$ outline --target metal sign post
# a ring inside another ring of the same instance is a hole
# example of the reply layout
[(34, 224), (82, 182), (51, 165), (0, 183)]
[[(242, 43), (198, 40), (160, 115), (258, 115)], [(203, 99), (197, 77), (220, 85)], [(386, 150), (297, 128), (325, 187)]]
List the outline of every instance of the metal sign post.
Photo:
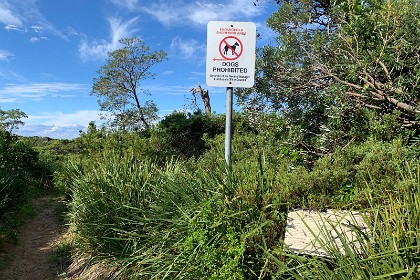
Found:
[(233, 88), (231, 87), (227, 87), (226, 90), (226, 116), (225, 137), (225, 158), (228, 168), (229, 170), (231, 166), (231, 161), (232, 131), (232, 118), (233, 96)]

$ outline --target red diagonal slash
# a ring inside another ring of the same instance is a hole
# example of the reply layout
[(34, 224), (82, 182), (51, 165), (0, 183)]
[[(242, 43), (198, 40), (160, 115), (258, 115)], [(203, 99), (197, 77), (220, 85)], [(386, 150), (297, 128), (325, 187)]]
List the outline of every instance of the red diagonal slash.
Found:
[(225, 46), (229, 46), (228, 47), (236, 56), (237, 59), (239, 56), (239, 55), (230, 45), (226, 40), (226, 38), (225, 38), (221, 41), (223, 42), (227, 45)]

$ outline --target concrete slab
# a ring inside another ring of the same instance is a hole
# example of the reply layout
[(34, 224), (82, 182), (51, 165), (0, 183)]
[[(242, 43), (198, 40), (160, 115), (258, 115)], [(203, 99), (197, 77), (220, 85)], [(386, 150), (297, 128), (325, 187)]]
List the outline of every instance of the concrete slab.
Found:
[(287, 224), (285, 238), (285, 243), (290, 250), (298, 253), (328, 257), (327, 251), (323, 248), (322, 244), (329, 244), (326, 246), (334, 246), (342, 254), (346, 254), (342, 242), (342, 238), (359, 250), (361, 246), (356, 234), (355, 227), (361, 230), (369, 236), (368, 228), (360, 213), (355, 211), (349, 211), (329, 210), (323, 211), (297, 210), (289, 212), (287, 220)]

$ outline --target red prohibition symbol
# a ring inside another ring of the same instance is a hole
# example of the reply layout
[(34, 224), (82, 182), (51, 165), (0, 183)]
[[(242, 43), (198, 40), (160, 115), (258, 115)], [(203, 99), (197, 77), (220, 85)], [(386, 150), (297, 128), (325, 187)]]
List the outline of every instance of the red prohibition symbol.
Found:
[[(219, 52), (222, 57), (227, 60), (235, 60), (239, 58), (242, 54), (243, 50), (243, 45), (242, 43), (237, 37), (233, 36), (229, 36), (222, 39), (219, 45)], [(238, 52), (237, 50), (238, 46), (240, 50)], [(234, 39), (229, 41), (228, 43), (228, 39)]]

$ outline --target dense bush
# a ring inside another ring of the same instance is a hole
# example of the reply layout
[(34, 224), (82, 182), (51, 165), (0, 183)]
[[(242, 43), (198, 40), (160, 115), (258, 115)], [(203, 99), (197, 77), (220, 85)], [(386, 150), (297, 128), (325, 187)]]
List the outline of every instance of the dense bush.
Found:
[(153, 270), (156, 276), (164, 274), (176, 258), (175, 246), (185, 236), (190, 212), (202, 197), (211, 195), (194, 182), (188, 183), (189, 174), (185, 172), (180, 164), (170, 163), (164, 167), (160, 167), (149, 160), (138, 159), (129, 153), (122, 156), (118, 153), (106, 152), (100, 161), (92, 162), (84, 166), (74, 166), (74, 176), (71, 186), (72, 195), (71, 208), (71, 220), (78, 238), (78, 244), (84, 252), (91, 252), (99, 258), (125, 260), (125, 265), (148, 280)]
[(406, 175), (403, 168), (407, 161), (415, 165), (419, 160), (411, 149), (403, 145), (401, 140), (396, 139), (390, 143), (371, 140), (361, 144), (352, 144), (346, 147), (340, 148), (330, 155), (324, 156), (317, 160), (311, 170), (299, 166), (294, 172), (283, 177), (284, 188), (289, 194), (289, 202), (291, 206), (324, 208), (333, 206), (338, 207), (344, 206), (362, 208), (369, 207), (371, 202), (380, 203), (387, 203), (389, 194), (407, 191)]
[[(109, 131), (104, 128), (97, 128), (95, 124), (91, 122), (86, 132), (81, 132), (80, 137), (75, 140), (78, 150), (82, 155), (91, 157), (101, 153), (105, 150), (131, 151), (138, 156), (150, 158), (157, 162), (164, 163), (167, 159), (178, 158), (176, 159), (186, 160), (193, 158), (197, 159), (209, 149), (208, 140), (211, 140), (225, 133), (225, 119), (223, 115), (210, 115), (197, 111), (193, 113), (179, 112), (175, 112), (165, 117), (156, 125), (147, 130), (138, 132), (114, 131)], [(233, 115), (234, 123), (233, 128), (235, 134), (248, 133), (256, 134), (256, 130), (251, 127), (247, 119), (242, 115), (238, 113)]]
[(14, 205), (23, 198), (26, 187), (26, 185), (36, 170), (37, 161), (38, 161), (37, 153), (23, 142), (17, 141), (17, 138), (4, 131), (0, 131), (0, 217), (7, 211), (7, 209)]
[(219, 279), (246, 279), (261, 272), (267, 258), (263, 250), (277, 246), (284, 233), (286, 207), (281, 205), (277, 196), (277, 174), (263, 157), (243, 160), (232, 171), (226, 179), (226, 165), (222, 162), (215, 162), (211, 165), (199, 162), (184, 163), (176, 161), (169, 162), (165, 165), (155, 164), (153, 160), (140, 158), (131, 152), (124, 153), (105, 151), (101, 158), (84, 162), (75, 162), (68, 172), (73, 176), (65, 181), (71, 185), (71, 220), (81, 251), (110, 261), (117, 260), (127, 266), (127, 273), (148, 279), (155, 279), (184, 277), (188, 279), (196, 277)]
[(204, 153), (206, 149), (206, 145), (203, 136), (214, 138), (215, 136), (224, 132), (224, 118), (221, 116), (214, 116), (201, 113), (201, 110), (193, 113), (175, 112), (165, 117), (159, 124), (157, 133), (160, 137), (161, 141), (167, 143), (166, 148), (176, 156), (186, 159), (193, 157), (198, 157)]
[(11, 240), (15, 239), (17, 226), (20, 221), (21, 212), (25, 212), (23, 206), (26, 202), (29, 193), (34, 193), (40, 190), (50, 189), (53, 176), (54, 167), (48, 159), (39, 156), (39, 153), (32, 148), (27, 142), (5, 131), (0, 131), (0, 244), (5, 241)]
[(56, 181), (59, 186), (70, 187), (71, 222), (80, 252), (88, 253), (121, 269), (121, 277), (140, 279), (184, 278), (237, 279), (269, 278), (278, 276), (278, 258), (285, 259), (281, 254), (273, 258), (274, 252), (281, 251), (288, 208), (301, 207), (321, 208), (326, 207), (368, 208), (372, 205), (385, 206), (390, 202), (390, 196), (413, 190), (419, 180), (407, 175), (404, 165), (414, 166), (419, 163), (414, 153), (399, 140), (388, 142), (368, 141), (362, 144), (350, 144), (318, 159), (310, 170), (303, 167), (300, 153), (291, 149), (290, 145), (269, 134), (250, 132), (236, 133), (233, 139), (232, 170), (228, 169), (223, 158), (224, 135), (217, 135), (213, 138), (204, 137), (206, 150), (201, 156), (182, 161), (164, 153), (167, 142), (158, 137), (156, 142), (151, 140), (159, 134), (155, 131), (146, 136), (134, 133), (108, 134), (102, 144), (102, 152), (96, 150), (88, 157), (75, 156), (66, 167), (56, 174)]

